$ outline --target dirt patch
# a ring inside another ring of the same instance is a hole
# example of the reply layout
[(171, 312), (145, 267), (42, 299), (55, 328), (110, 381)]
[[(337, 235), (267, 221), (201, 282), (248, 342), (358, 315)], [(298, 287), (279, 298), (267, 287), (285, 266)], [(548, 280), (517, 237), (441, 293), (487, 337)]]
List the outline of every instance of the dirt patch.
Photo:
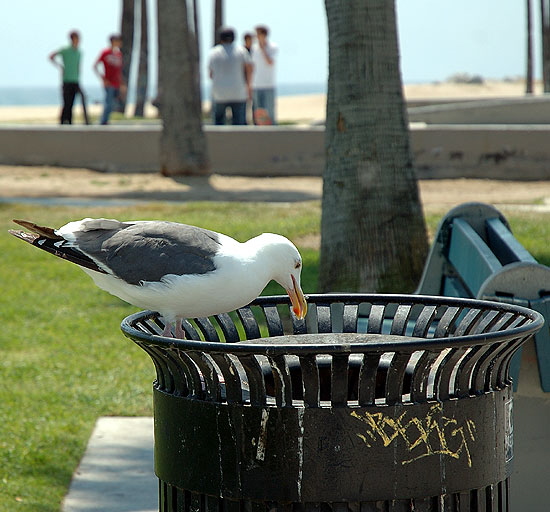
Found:
[[(314, 177), (278, 177), (254, 178), (214, 175), (204, 178), (195, 177), (169, 178), (156, 174), (137, 174), (103, 173), (76, 168), (0, 166), (0, 198), (71, 198), (124, 199), (162, 201), (194, 201), (198, 200), (292, 202), (296, 201), (319, 200), (322, 195), (322, 179)], [(550, 205), (550, 181), (535, 182), (501, 181), (470, 179), (452, 180), (423, 180), (419, 183), (422, 202), (427, 212), (446, 210), (458, 204), (470, 201), (479, 201), (497, 205)]]
[(191, 177), (169, 178), (156, 174), (103, 173), (75, 168), (0, 166), (0, 196), (11, 198), (25, 197), (30, 198), (57, 197), (129, 199), (159, 201), (196, 201), (200, 200), (225, 201), (256, 201), (289, 202), (320, 199), (322, 190), (322, 180), (318, 178), (300, 177), (255, 178), (213, 175), (206, 177)]
[(545, 207), (550, 206), (550, 181), (527, 182), (523, 181), (508, 181), (473, 179), (455, 179), (451, 180), (420, 180), (421, 199), (426, 211), (436, 210), (434, 211), (447, 210), (459, 204), (472, 201), (488, 203), (496, 206), (517, 207), (523, 206), (532, 207), (538, 206)]

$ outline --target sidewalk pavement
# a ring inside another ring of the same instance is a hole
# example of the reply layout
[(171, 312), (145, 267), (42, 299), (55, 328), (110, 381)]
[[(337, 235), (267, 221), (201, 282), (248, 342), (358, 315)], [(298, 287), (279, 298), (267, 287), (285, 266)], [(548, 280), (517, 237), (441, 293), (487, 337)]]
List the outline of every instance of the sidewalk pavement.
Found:
[(153, 417), (101, 417), (97, 421), (83, 458), (73, 477), (69, 491), (62, 505), (61, 512), (158, 512), (158, 480), (153, 471)]

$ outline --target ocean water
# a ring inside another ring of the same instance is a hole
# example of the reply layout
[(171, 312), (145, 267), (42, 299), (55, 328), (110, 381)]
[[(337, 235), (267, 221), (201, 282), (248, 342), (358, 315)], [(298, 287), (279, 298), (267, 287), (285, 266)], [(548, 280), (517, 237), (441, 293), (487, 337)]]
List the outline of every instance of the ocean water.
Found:
[[(36, 105), (59, 105), (62, 99), (61, 88), (57, 87), (41, 86), (43, 87), (0, 87), (0, 106), (13, 106)], [(103, 94), (100, 87), (83, 88), (87, 98), (87, 102), (91, 103), (102, 100)]]
[[(41, 86), (37, 87), (0, 87), (0, 106), (46, 105), (58, 105), (61, 101), (61, 88), (52, 86)], [(326, 83), (302, 83), (300, 84), (279, 84), (277, 87), (277, 94), (281, 96), (326, 93)], [(82, 86), (86, 95), (88, 104), (92, 104), (103, 100), (103, 91), (101, 87), (95, 86)], [(203, 98), (209, 98), (209, 87), (203, 88)], [(156, 89), (147, 95), (150, 98), (155, 97)], [(128, 101), (132, 103), (134, 98), (130, 90)]]

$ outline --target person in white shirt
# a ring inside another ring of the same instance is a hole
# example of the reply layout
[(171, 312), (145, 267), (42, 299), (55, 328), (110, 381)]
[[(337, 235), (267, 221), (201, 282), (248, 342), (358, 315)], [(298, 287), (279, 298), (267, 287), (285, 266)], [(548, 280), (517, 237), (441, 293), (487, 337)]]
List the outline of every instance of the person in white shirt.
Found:
[(208, 62), (209, 73), (212, 80), (212, 111), (215, 125), (224, 125), (226, 121), (226, 108), (232, 108), (232, 125), (246, 125), (246, 102), (251, 96), (251, 78), (252, 70), (251, 59), (247, 50), (242, 46), (233, 44), (235, 36), (234, 29), (226, 27), (220, 30), (220, 43), (211, 49)]
[(269, 28), (263, 25), (255, 27), (257, 39), (252, 48), (253, 78), (252, 82), (253, 94), (253, 108), (255, 124), (259, 124), (258, 119), (260, 111), (267, 112), (269, 118), (268, 122), (263, 122), (260, 124), (276, 124), (275, 103), (275, 59), (278, 49), (276, 45), (268, 40)]

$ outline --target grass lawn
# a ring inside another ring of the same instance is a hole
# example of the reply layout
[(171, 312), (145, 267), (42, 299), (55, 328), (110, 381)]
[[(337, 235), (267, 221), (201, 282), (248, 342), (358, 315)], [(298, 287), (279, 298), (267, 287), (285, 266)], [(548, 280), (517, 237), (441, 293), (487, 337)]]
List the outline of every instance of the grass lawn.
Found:
[[(104, 415), (151, 415), (151, 385), (154, 378), (154, 369), (149, 357), (120, 333), (120, 320), (137, 309), (96, 288), (88, 277), (74, 265), (35, 249), (7, 234), (12, 218), (21, 218), (56, 227), (76, 218), (103, 216), (122, 219), (166, 219), (200, 225), (244, 240), (265, 231), (279, 232), (295, 240), (304, 258), (303, 288), (306, 293), (316, 292), (318, 269), (318, 251), (299, 244), (319, 232), (320, 206), (318, 202), (291, 204), (264, 204), (261, 216), (254, 204), (222, 203), (191, 203), (179, 205), (141, 205), (133, 207), (50, 207), (0, 203), (0, 306), (2, 325), (0, 336), (0, 412), (3, 422), (0, 439), (0, 511), (57, 511), (85, 447), (97, 417)], [(550, 265), (550, 214), (517, 214), (509, 217), (516, 236), (543, 263)], [(265, 291), (269, 294), (284, 293), (279, 286), (273, 283)], [(432, 216), (427, 220), (432, 233), (440, 216)]]

